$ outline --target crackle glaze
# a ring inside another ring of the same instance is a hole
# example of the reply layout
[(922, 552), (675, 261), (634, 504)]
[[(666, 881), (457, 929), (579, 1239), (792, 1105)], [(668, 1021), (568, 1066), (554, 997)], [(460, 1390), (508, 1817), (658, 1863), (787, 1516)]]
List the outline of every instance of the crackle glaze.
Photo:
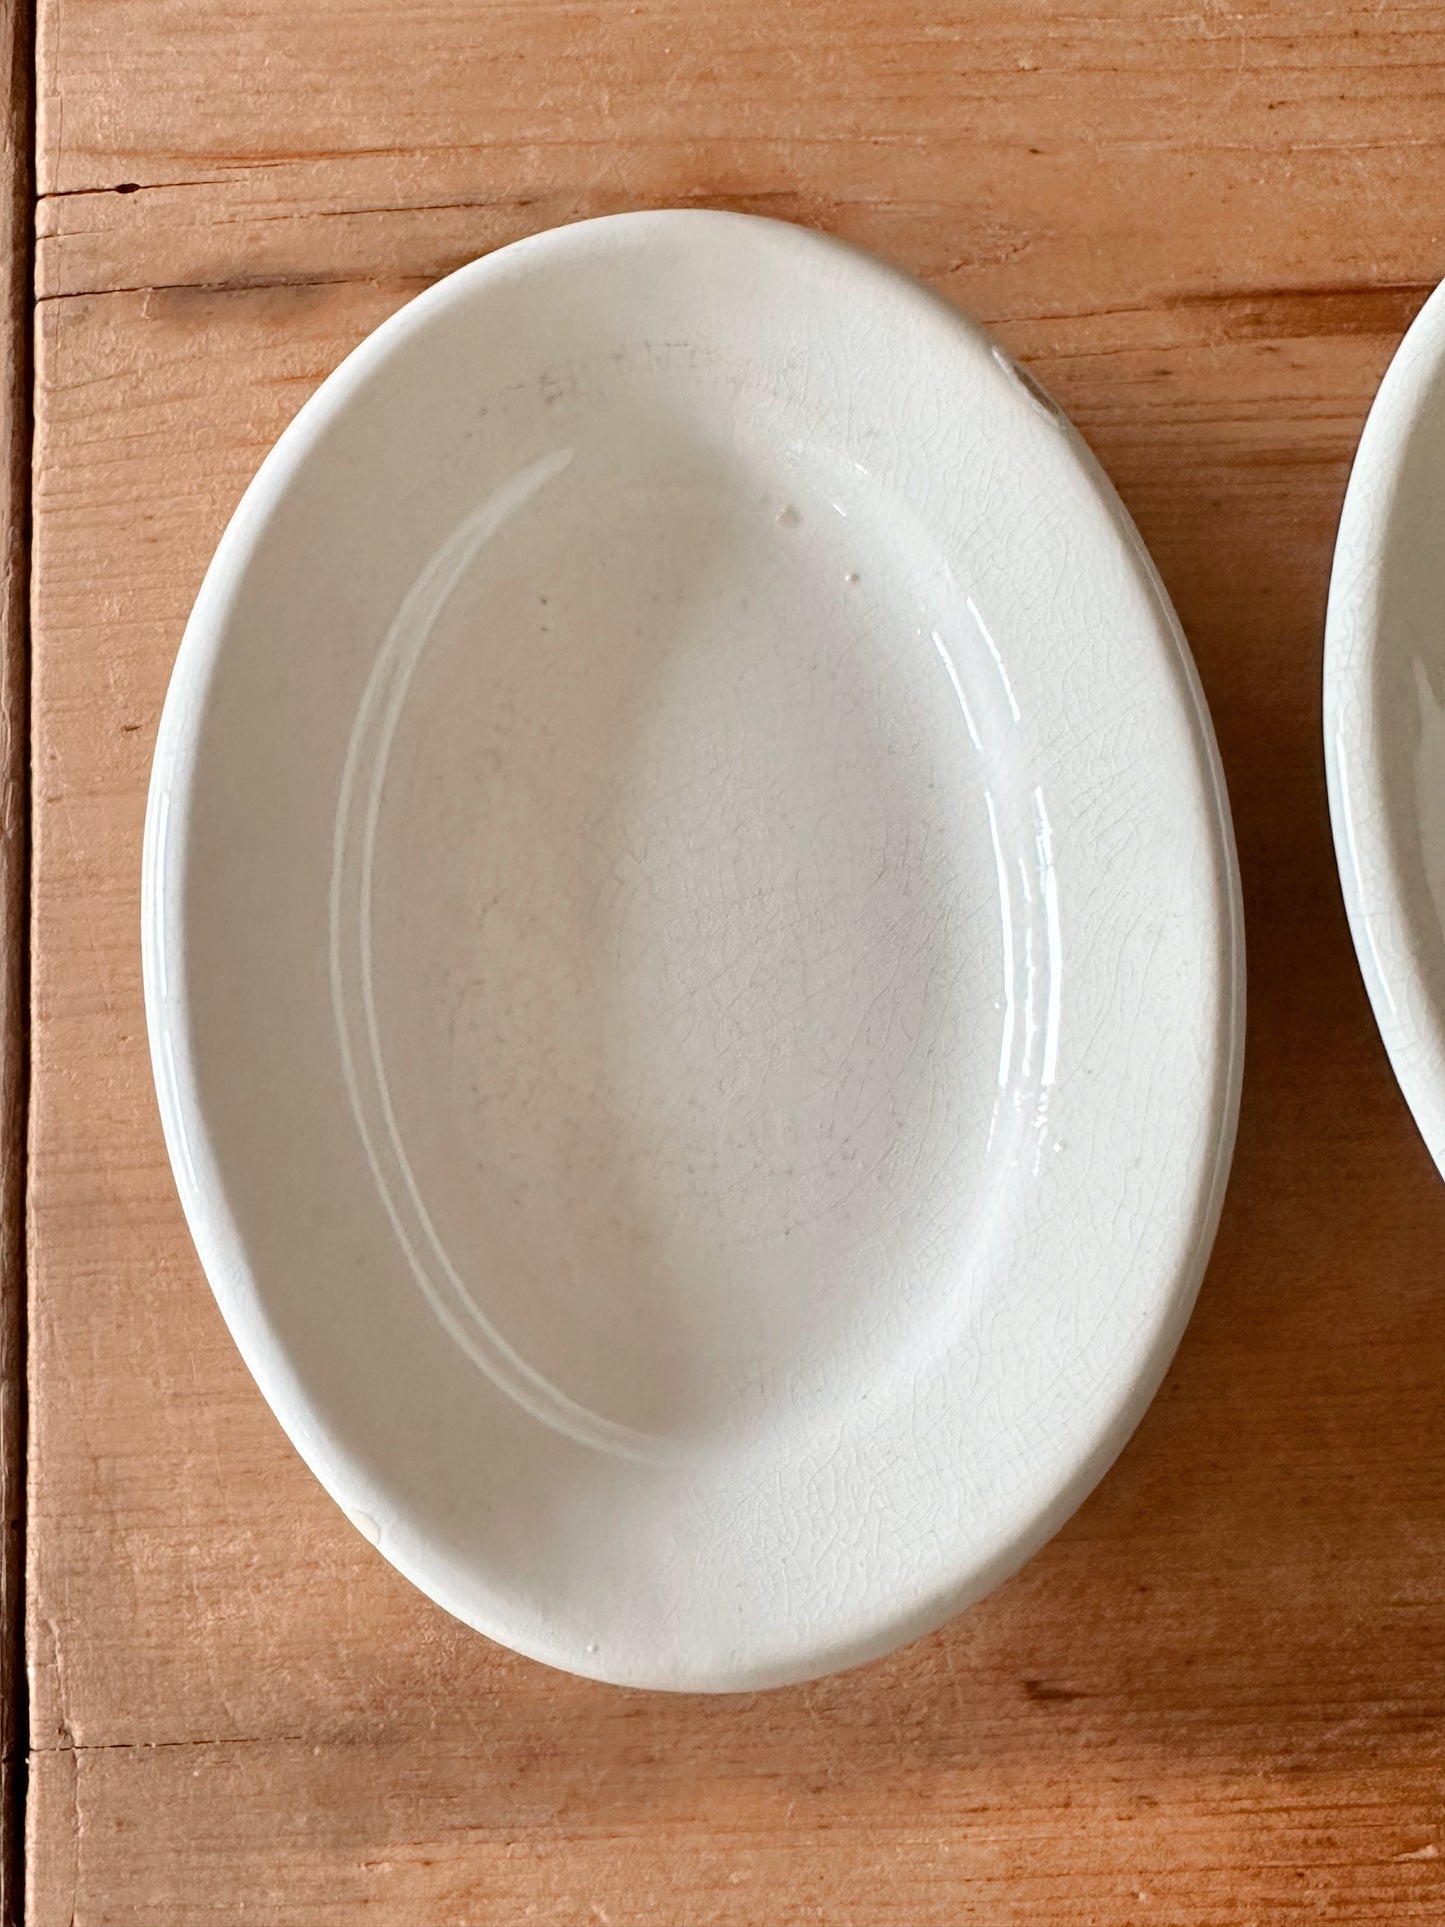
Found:
[(1067, 1515), (1118, 1450), (1162, 1374), (1199, 1285), (1230, 1155), (1240, 1067), (1243, 960), (1232, 836), (1209, 721), (1178, 626), (1123, 510), (1068, 424), (988, 337), (911, 282), (821, 236), (744, 216), (660, 212), (587, 223), (512, 246), (440, 283), (365, 342), (302, 411), (259, 473), (217, 552), (181, 649), (157, 747), (145, 860), (145, 979), (158, 1090), (177, 1181), (207, 1274), (250, 1367), (304, 1456), (372, 1542), (451, 1612), (528, 1654), (611, 1681), (708, 1690), (775, 1684), (864, 1659), (934, 1625), (1003, 1577)]
[(1366, 423), (1342, 510), (1331, 581), (1325, 645), (1324, 730), (1330, 808), (1343, 893), (1362, 973), (1395, 1074), (1438, 1168), (1445, 1172), (1445, 289), (1437, 289), (1414, 322), (1387, 373)]

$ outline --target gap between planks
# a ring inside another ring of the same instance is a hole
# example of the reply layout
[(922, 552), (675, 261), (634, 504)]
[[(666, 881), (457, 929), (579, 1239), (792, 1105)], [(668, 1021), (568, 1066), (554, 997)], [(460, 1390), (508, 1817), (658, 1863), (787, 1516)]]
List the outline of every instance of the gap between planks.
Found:
[(3, 351), (0, 355), (0, 742), (0, 1533), (0, 1924), (17, 1927), (22, 1917), (25, 1767), (28, 1732), (24, 1654), (26, 1313), (25, 1197), (28, 1060), (29, 718), (28, 651), (30, 459), (32, 430), (31, 349), (34, 231), (34, 20), (31, 0), (0, 0), (0, 299), (3, 303)]

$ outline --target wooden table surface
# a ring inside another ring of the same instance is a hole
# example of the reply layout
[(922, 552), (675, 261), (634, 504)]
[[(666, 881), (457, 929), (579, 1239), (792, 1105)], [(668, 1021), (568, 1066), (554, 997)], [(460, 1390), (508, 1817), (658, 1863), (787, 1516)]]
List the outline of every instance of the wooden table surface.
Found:
[[(37, 59), (33, 542), (27, 1616), (31, 1678), (26, 1917), (38, 1927), (334, 1927), (521, 1923), (879, 1927), (1445, 1921), (1445, 1195), (1392, 1082), (1353, 962), (1331, 859), (1320, 746), (1320, 642), (1333, 530), (1363, 412), (1408, 320), (1445, 268), (1445, 5), (944, 0), (39, 0)], [(831, 229), (913, 271), (992, 326), (1074, 414), (1131, 508), (1181, 612), (1214, 711), (1237, 819), (1249, 938), (1249, 1057), (1234, 1183), (1200, 1305), (1164, 1390), (1114, 1471), (1057, 1539), (983, 1606), (894, 1658), (809, 1687), (727, 1700), (652, 1696), (586, 1684), (512, 1657), (443, 1616), (365, 1545), (296, 1459), (236, 1356), (188, 1244), (161, 1144), (143, 1037), (136, 906), (144, 793), (159, 708), (188, 608), (219, 531), (268, 444), (339, 356), (406, 298), (461, 262), (534, 229), (612, 209), (679, 202), (764, 211)]]

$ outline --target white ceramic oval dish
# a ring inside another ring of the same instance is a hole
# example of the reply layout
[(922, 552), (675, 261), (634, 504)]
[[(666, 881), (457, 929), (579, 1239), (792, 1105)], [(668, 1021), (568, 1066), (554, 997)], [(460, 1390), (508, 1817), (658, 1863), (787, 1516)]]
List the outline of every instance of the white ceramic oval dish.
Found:
[(1442, 287), (1424, 305), (1391, 363), (1368, 417), (1346, 492), (1331, 578), (1325, 642), (1324, 729), (1328, 790), (1337, 859), (1351, 931), (1376, 1020), (1401, 1088), (1437, 1166), (1445, 1173), (1445, 291)]
[(997, 1583), (1062, 1523), (1118, 1451), (1159, 1382), (1189, 1312), (1212, 1239), (1232, 1145), (1242, 1046), (1242, 926), (1227, 802), (1206, 709), (1178, 626), (1126, 514), (1077, 436), (987, 336), (911, 281), (825, 237), (757, 218), (691, 211), (624, 215), (535, 236), (459, 271), (399, 312), (330, 376), (268, 457), (222, 540), (184, 638), (160, 729), (146, 832), (143, 917), (148, 1021), (167, 1144), (203, 1266), (250, 1369), (308, 1464), (384, 1554), (450, 1612), (523, 1653), (596, 1678), (679, 1690), (767, 1687), (865, 1660), (933, 1627)]

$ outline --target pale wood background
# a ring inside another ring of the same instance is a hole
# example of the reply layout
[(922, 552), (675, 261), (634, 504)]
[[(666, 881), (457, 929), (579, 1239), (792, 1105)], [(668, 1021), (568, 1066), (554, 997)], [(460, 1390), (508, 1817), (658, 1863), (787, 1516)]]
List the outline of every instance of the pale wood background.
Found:
[[(1349, 949), (1330, 855), (1318, 728), (1320, 637), (1333, 527), (1363, 411), (1401, 331), (1445, 266), (1445, 6), (1003, 1), (719, 0), (40, 0), (33, 652), (34, 834), (29, 1633), (33, 1688), (28, 1877), (35, 1927), (354, 1927), (516, 1922), (851, 1927), (1442, 1921), (1445, 1905), (1445, 1197), (1387, 1073)], [(143, 1043), (137, 936), (139, 841), (148, 758), (174, 647), (211, 547), (267, 444), (337, 358), (409, 294), (473, 255), (546, 224), (622, 207), (687, 201), (761, 210), (828, 227), (915, 271), (993, 326), (1069, 407), (1123, 491), (1177, 601), (1214, 708), (1237, 815), (1251, 946), (1249, 1063), (1236, 1177), (1201, 1304), (1165, 1390), (1116, 1470), (1061, 1536), (985, 1606), (895, 1659), (806, 1689), (719, 1701), (611, 1692), (515, 1660), (444, 1618), (369, 1551), (295, 1460), (232, 1350), (188, 1246), (162, 1151)]]

